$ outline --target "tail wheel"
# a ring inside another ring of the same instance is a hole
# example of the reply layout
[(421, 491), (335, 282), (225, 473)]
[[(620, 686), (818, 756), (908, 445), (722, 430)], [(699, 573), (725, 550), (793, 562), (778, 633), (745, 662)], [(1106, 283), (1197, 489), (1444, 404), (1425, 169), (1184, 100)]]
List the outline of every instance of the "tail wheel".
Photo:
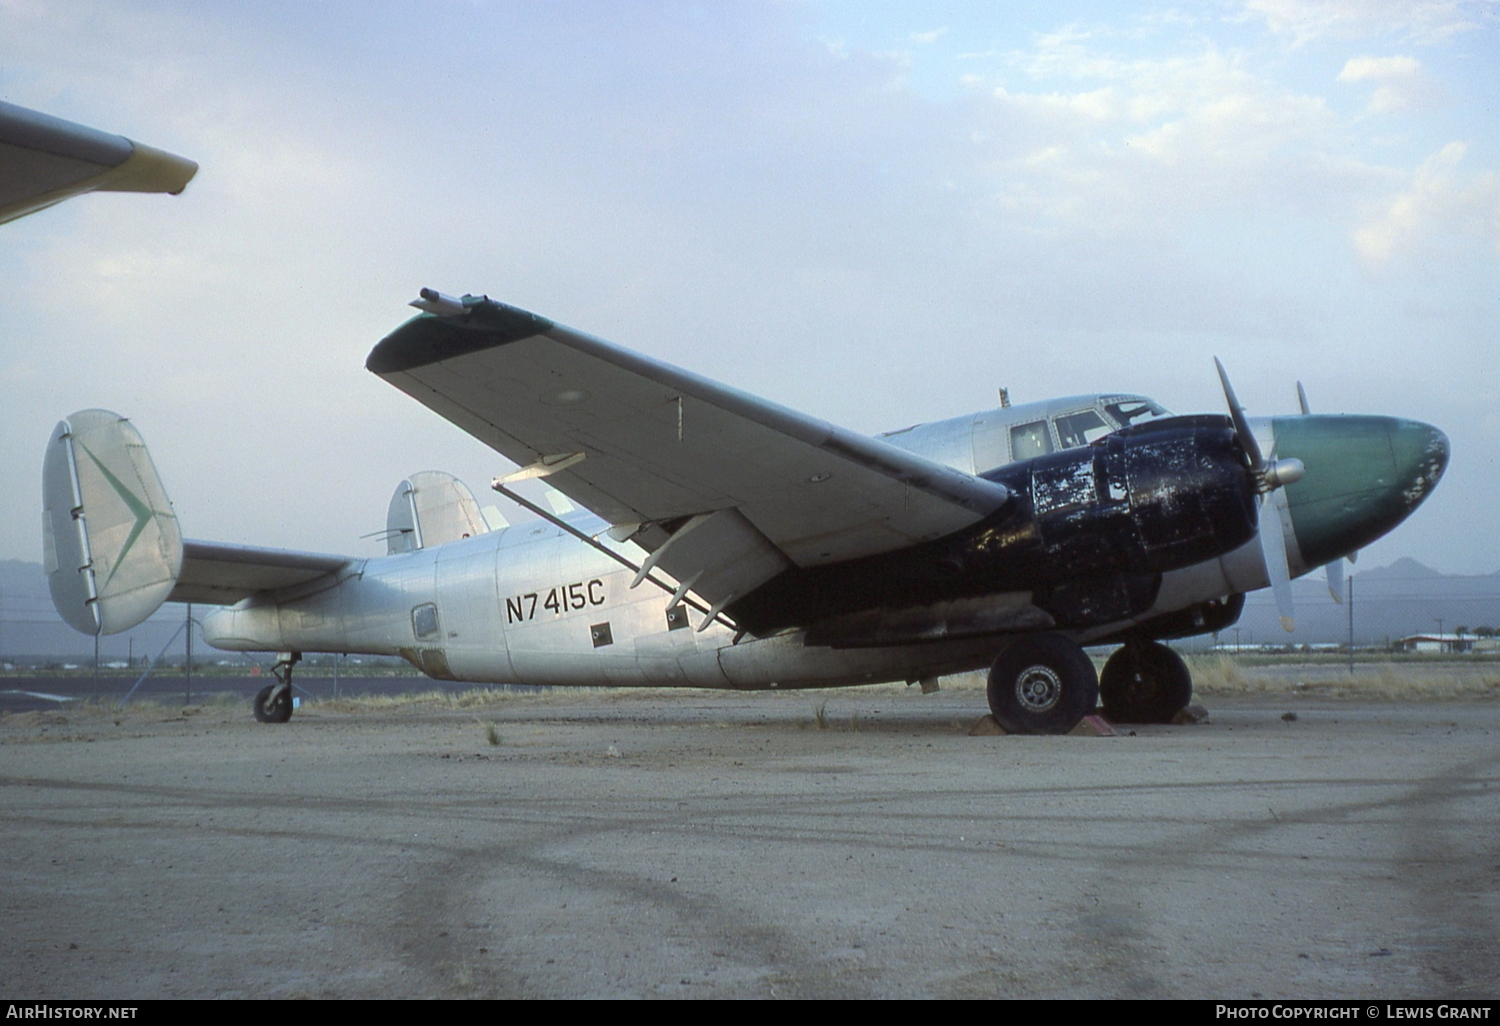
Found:
[(1040, 634), (1020, 638), (997, 657), (990, 671), (987, 690), (991, 711), (999, 725), (1010, 733), (1031, 734), (1066, 734), (1087, 715), (1093, 712), (1098, 701), (1099, 683), (1092, 662), (1079, 645), (1059, 635)]
[(284, 684), (268, 685), (258, 692), (253, 703), (253, 712), (256, 720), (265, 723), (285, 723), (289, 721), (292, 711), (291, 690), (289, 686)]
[(1100, 691), (1106, 716), (1117, 723), (1167, 723), (1190, 702), (1192, 693), (1191, 674), (1183, 660), (1173, 649), (1159, 642), (1131, 642), (1118, 649), (1106, 663), (1100, 679)]

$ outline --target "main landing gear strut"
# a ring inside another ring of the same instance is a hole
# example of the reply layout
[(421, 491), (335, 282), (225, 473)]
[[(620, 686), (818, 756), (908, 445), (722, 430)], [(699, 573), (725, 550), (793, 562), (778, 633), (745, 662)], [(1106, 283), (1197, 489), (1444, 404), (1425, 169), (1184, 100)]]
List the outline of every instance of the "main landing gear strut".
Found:
[(282, 652), (271, 671), (277, 682), (260, 690), (254, 698), (253, 711), (256, 720), (265, 723), (287, 723), (292, 715), (292, 673), (294, 665), (302, 659), (301, 652)]

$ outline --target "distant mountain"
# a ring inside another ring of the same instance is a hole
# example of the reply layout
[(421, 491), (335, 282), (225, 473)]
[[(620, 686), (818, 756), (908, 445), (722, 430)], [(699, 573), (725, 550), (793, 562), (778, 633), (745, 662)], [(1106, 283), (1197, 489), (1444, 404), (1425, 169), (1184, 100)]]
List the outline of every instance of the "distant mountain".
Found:
[[(41, 564), (17, 560), (2, 560), (0, 564), (0, 663), (15, 658), (76, 661), (82, 659), (92, 662), (94, 638), (75, 631), (61, 620), (53, 606), (46, 577)], [(100, 638), (101, 661), (156, 655), (185, 618), (184, 606), (169, 605), (129, 632)], [(180, 663), (184, 648), (185, 640), (179, 636), (172, 649)], [(198, 650), (215, 652), (198, 642), (195, 646), (195, 664)]]
[(1442, 573), (1427, 566), (1410, 557), (1400, 557), (1388, 566), (1371, 568), (1362, 572), (1365, 577), (1372, 580), (1399, 579), (1428, 579), (1445, 577)]
[[(1446, 575), (1405, 556), (1385, 567), (1344, 566), (1353, 587), (1354, 635), (1356, 646), (1374, 645), (1418, 633), (1453, 632), (1459, 627), (1500, 626), (1500, 572), (1482, 575)], [(1282, 630), (1273, 598), (1268, 590), (1251, 593), (1239, 623), (1241, 644), (1299, 644), (1346, 641), (1349, 635), (1349, 607), (1335, 603), (1328, 592), (1325, 573), (1321, 568), (1293, 583), (1297, 630), (1291, 635)]]

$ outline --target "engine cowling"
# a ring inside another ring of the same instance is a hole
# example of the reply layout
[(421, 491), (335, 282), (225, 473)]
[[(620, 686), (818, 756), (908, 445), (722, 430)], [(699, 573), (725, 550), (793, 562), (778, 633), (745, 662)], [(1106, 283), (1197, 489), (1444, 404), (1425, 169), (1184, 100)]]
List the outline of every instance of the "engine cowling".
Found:
[(1058, 452), (1001, 468), (985, 476), (1010, 486), (1019, 500), (970, 535), (965, 560), (1002, 583), (1024, 586), (1084, 579), (1119, 573), (1159, 573), (1215, 557), (1240, 546), (1255, 535), (1257, 513), (1255, 486), (1247, 471), (1243, 452), (1227, 418), (1215, 416), (1177, 417), (1113, 433), (1090, 446)]

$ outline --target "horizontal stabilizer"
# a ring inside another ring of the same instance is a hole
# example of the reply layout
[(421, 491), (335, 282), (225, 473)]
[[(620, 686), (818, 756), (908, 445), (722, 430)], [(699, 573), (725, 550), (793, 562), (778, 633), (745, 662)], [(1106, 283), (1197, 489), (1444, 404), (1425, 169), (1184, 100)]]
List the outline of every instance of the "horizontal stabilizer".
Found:
[(169, 601), (230, 605), (256, 593), (298, 586), (339, 570), (351, 562), (347, 557), (294, 551), (187, 540), (183, 545), (182, 568), (176, 584), (168, 597)]
[(125, 418), (105, 410), (84, 410), (58, 422), (44, 456), (44, 564), (54, 605), (67, 624), (87, 634), (111, 634), (129, 629), (151, 615), (173, 591), (183, 560), (183, 544), (175, 515), (140, 434)]

